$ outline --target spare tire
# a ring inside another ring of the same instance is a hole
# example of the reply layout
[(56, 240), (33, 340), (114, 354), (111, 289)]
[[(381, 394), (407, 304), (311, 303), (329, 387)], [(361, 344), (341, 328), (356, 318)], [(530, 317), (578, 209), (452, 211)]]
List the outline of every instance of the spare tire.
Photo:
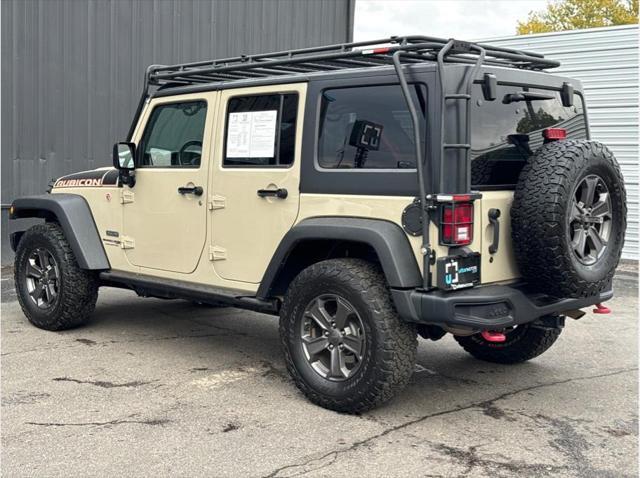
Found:
[(623, 179), (618, 163), (608, 147), (594, 141), (564, 140), (546, 144), (532, 156), (522, 170), (516, 187), (511, 213), (513, 249), (523, 278), (538, 290), (556, 297), (587, 297), (608, 289), (621, 254), (626, 226), (626, 197)]

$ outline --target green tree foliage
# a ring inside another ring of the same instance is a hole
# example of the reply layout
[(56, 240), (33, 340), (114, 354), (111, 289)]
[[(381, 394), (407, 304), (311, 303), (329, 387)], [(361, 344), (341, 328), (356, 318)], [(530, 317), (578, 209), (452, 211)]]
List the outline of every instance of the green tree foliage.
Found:
[(527, 133), (552, 126), (554, 125), (563, 119), (562, 117), (556, 118), (542, 108), (540, 108), (536, 113), (532, 108), (531, 110), (527, 109), (523, 118), (520, 119), (517, 125), (516, 131), (519, 133)]
[(519, 35), (571, 30), (615, 25), (638, 24), (638, 0), (550, 0), (545, 11), (530, 12), (526, 21), (518, 22), (517, 31)]

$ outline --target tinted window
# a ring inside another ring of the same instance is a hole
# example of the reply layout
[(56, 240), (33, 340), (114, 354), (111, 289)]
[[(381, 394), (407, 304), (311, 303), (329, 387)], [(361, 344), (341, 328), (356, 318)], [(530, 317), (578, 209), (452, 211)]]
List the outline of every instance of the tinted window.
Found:
[[(472, 105), (471, 171), (472, 175), (471, 181), (473, 186), (482, 186), (513, 185), (517, 182), (519, 174), (528, 157), (543, 145), (542, 130), (551, 127), (567, 129), (567, 137), (575, 139), (586, 139), (586, 126), (581, 97), (574, 95), (574, 107), (563, 107), (559, 92), (547, 90), (508, 86), (497, 86), (497, 99), (493, 101), (484, 101), (479, 84), (473, 92)], [(553, 99), (511, 102), (506, 104), (503, 101), (505, 96), (525, 91), (552, 96)]]
[[(412, 121), (399, 85), (386, 85), (351, 88), (331, 89), (323, 91), (321, 102), (318, 156), (319, 165), (323, 168), (342, 169), (403, 169), (416, 167), (414, 135)], [(426, 88), (422, 85), (411, 85), (414, 104), (421, 105), (421, 129), (424, 145)]]
[(207, 109), (206, 102), (202, 101), (161, 105), (155, 107), (150, 117), (138, 150), (143, 151), (139, 161), (139, 167), (144, 168), (158, 167), (165, 168), (173, 167), (182, 168), (198, 168), (201, 161), (203, 136)]
[(277, 166), (288, 166), (294, 163), (296, 123), (298, 100), (298, 94), (268, 94), (230, 98), (228, 106), (226, 125), (224, 166), (258, 167)]

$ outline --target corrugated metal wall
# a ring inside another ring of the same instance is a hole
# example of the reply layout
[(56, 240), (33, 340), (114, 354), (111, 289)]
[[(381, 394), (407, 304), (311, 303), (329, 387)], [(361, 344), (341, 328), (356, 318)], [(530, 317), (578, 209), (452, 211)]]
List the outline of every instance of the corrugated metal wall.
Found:
[(562, 62), (562, 67), (551, 70), (581, 80), (584, 86), (592, 137), (608, 145), (615, 154), (622, 168), (626, 183), (628, 199), (628, 228), (623, 258), (640, 259), (638, 230), (639, 212), (639, 194), (638, 101), (639, 97), (638, 74), (638, 25), (621, 26), (485, 40), (493, 44), (537, 51)]
[[(1, 134), (2, 204), (6, 205), (17, 196), (42, 193), (50, 179), (64, 174), (110, 164), (111, 147), (116, 140), (124, 140), (138, 100), (146, 66), (155, 63), (165, 64), (349, 41), (352, 36), (354, 0), (1, 0), (2, 129)], [(2, 210), (2, 223), (5, 239), (7, 229), (6, 208)], [(4, 264), (10, 256), (4, 239), (2, 256)]]

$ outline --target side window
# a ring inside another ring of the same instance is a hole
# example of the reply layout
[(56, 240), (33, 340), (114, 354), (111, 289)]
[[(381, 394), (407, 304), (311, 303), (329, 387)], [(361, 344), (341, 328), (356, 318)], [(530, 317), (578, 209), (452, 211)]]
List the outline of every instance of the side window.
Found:
[[(320, 114), (320, 124), (318, 146), (318, 162), (321, 168), (334, 169), (411, 169), (416, 168), (414, 134), (412, 122), (405, 100), (399, 85), (379, 85), (325, 90), (322, 95)], [(426, 104), (426, 89), (424, 85), (410, 85), (414, 104), (420, 105), (422, 112), (420, 129), (424, 143)]]
[(156, 106), (152, 112), (138, 149), (140, 153), (138, 159), (138, 168), (196, 168), (200, 166), (207, 106), (205, 101), (193, 101), (187, 102), (167, 104)]
[(223, 160), (223, 167), (287, 167), (294, 163), (296, 123), (298, 104), (298, 95), (294, 93), (289, 94), (275, 94), (244, 96), (231, 98), (228, 103), (225, 136), (225, 152)]

